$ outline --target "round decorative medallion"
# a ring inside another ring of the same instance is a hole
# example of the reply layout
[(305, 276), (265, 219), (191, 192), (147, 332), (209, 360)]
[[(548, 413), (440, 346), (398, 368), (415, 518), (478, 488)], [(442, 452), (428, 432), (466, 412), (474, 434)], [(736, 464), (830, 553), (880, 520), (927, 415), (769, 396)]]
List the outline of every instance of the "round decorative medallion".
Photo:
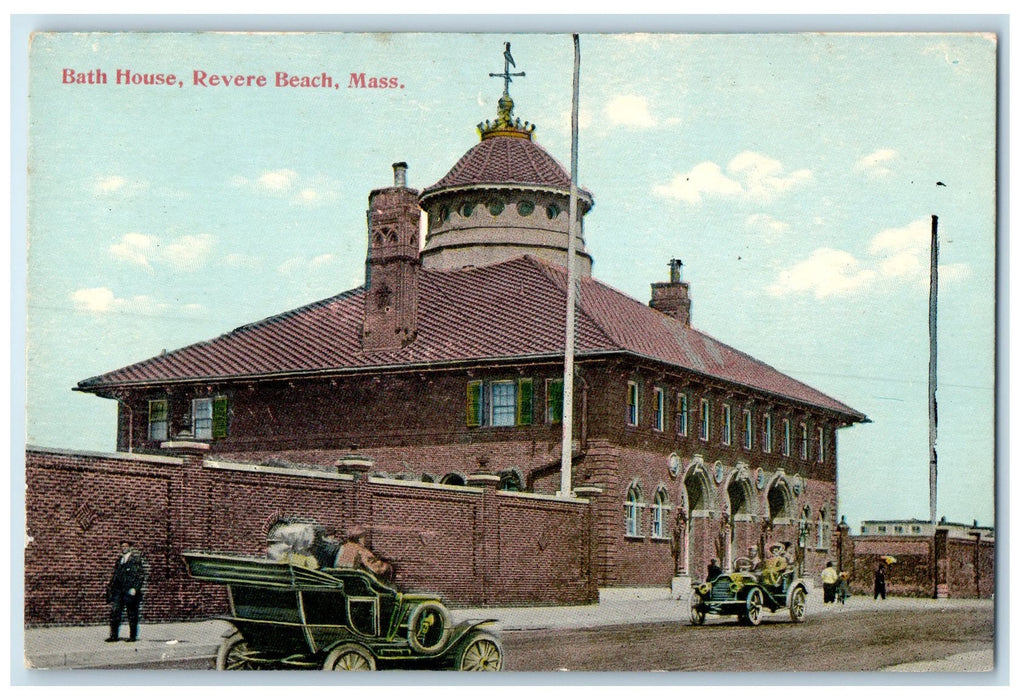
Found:
[(716, 463), (714, 470), (714, 474), (715, 480), (717, 484), (722, 482), (724, 477), (724, 471), (723, 467), (721, 463)]
[(681, 466), (681, 460), (679, 456), (674, 452), (668, 456), (668, 467), (670, 475), (674, 478), (678, 476)]
[(804, 489), (803, 479), (799, 475), (794, 479), (793, 488), (795, 495), (800, 496)]
[(488, 205), (488, 209), (491, 215), (497, 216), (503, 212), (504, 208), (504, 201), (497, 199), (489, 202)]
[(765, 484), (765, 474), (763, 469), (760, 466), (756, 471), (756, 475), (755, 482), (758, 490), (763, 489)]
[(466, 202), (461, 205), (460, 210), (461, 216), (466, 218), (471, 216), (475, 207), (475, 202)]
[(546, 211), (547, 217), (550, 219), (554, 219), (557, 217), (561, 210), (556, 204), (551, 204), (547, 206)]
[(517, 211), (519, 215), (524, 216), (529, 216), (534, 210), (534, 206), (533, 202), (527, 200), (523, 200), (518, 203), (517, 207)]

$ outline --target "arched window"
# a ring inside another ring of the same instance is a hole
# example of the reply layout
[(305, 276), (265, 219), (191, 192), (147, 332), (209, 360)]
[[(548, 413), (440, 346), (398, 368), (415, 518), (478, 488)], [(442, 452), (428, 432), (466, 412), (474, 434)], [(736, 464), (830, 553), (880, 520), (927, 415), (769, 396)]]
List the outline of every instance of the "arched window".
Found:
[(831, 530), (830, 528), (827, 508), (822, 508), (819, 513), (817, 532), (817, 547), (820, 549), (829, 549), (831, 538)]
[(663, 538), (667, 536), (667, 525), (669, 521), (669, 514), (672, 508), (670, 504), (668, 495), (665, 488), (659, 488), (656, 493), (653, 501), (652, 510), (652, 538)]
[(454, 473), (448, 473), (441, 478), (440, 484), (463, 486), (465, 485), (465, 480), (461, 475)]
[(628, 490), (625, 505), (625, 523), (626, 535), (629, 537), (641, 537), (640, 519), (641, 497), (640, 487), (635, 483)]
[(508, 470), (500, 473), (499, 490), (514, 492), (521, 492), (523, 489), (520, 476), (513, 470)]

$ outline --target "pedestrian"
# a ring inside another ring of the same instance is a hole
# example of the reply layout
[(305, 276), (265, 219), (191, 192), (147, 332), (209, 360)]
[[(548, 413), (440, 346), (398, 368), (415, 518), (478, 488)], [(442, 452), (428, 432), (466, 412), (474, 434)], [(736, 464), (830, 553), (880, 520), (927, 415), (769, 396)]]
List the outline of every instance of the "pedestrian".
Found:
[(706, 581), (710, 582), (716, 579), (722, 572), (721, 568), (718, 565), (717, 560), (713, 558), (708, 565)]
[(113, 572), (106, 591), (106, 600), (110, 606), (110, 633), (105, 642), (119, 642), (119, 632), (123, 615), (126, 613), (129, 627), (129, 638), (124, 641), (133, 642), (137, 641), (139, 613), (145, 579), (144, 561), (140, 552), (133, 548), (131, 540), (122, 540), (121, 545), (121, 554), (116, 561)]
[(874, 588), (874, 599), (877, 600), (880, 596), (885, 601), (886, 594), (885, 564), (883, 562), (879, 564), (875, 573)]
[(823, 585), (823, 604), (831, 604), (835, 602), (835, 596), (837, 583), (839, 579), (839, 574), (832, 561), (828, 561), (826, 567), (821, 573), (821, 578)]
[(851, 596), (848, 579), (849, 579), (849, 572), (841, 571), (839, 574), (839, 579), (836, 590), (836, 598), (841, 605), (845, 605), (845, 600)]

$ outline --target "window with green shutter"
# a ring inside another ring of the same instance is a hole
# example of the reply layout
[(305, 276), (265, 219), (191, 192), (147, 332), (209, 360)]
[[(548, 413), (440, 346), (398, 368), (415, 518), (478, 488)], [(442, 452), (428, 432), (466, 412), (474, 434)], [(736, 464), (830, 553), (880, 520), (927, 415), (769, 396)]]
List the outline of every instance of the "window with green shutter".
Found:
[(472, 427), (476, 427), (482, 425), (483, 407), (483, 385), (481, 381), (470, 381), (467, 385), (466, 408), (466, 424)]
[(228, 434), (228, 399), (224, 396), (218, 396), (213, 400), (212, 423), (212, 437), (215, 439), (222, 438), (226, 438)]
[(546, 419), (549, 424), (557, 424), (562, 422), (563, 410), (563, 398), (564, 388), (562, 379), (547, 380), (546, 387)]
[(531, 425), (533, 413), (533, 383), (531, 378), (518, 379), (517, 386), (517, 414), (516, 419), (517, 425)]

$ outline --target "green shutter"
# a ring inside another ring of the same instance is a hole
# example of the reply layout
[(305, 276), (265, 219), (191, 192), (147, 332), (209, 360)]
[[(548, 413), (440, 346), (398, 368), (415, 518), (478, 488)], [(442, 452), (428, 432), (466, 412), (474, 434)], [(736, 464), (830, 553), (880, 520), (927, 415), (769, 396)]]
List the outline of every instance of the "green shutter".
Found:
[(212, 423), (212, 436), (214, 439), (221, 438), (226, 438), (228, 433), (228, 399), (224, 396), (218, 396), (213, 400)]
[(551, 424), (561, 423), (563, 411), (563, 394), (564, 388), (562, 379), (557, 379), (547, 382), (547, 397), (546, 401), (547, 407), (547, 421)]
[(149, 421), (150, 423), (167, 420), (167, 412), (168, 404), (167, 400), (149, 400)]
[(517, 383), (517, 412), (516, 421), (517, 425), (531, 425), (533, 412), (533, 383), (531, 378), (519, 379)]
[(474, 427), (481, 425), (482, 400), (482, 381), (470, 381), (467, 385), (466, 410), (466, 425)]

